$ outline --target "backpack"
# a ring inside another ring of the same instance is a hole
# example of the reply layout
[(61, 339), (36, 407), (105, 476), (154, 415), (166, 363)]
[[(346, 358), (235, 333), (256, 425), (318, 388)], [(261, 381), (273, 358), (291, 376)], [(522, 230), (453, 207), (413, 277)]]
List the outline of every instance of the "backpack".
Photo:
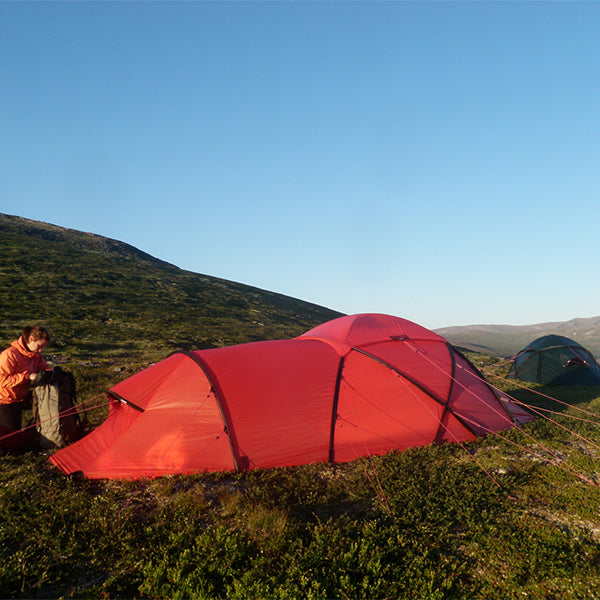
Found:
[(78, 440), (85, 435), (85, 427), (81, 421), (76, 406), (76, 385), (74, 376), (57, 366), (51, 371), (46, 372), (40, 381), (34, 383), (32, 408), (33, 418), (37, 432), (40, 446), (44, 449), (61, 448)]

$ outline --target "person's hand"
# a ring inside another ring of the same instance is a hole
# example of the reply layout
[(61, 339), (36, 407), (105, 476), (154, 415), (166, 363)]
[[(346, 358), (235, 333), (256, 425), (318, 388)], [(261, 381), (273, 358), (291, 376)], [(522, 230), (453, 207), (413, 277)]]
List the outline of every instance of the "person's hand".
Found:
[(36, 378), (39, 375), (36, 373), (31, 373), (30, 372), (29, 377), (30, 382), (33, 382)]

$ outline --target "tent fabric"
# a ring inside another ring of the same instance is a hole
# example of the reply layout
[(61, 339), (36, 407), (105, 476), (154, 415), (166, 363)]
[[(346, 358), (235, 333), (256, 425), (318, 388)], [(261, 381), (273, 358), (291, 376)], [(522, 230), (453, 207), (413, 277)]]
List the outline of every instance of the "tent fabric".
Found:
[(548, 335), (538, 338), (530, 343), (513, 358), (507, 377), (544, 384), (555, 385), (600, 385), (600, 367), (590, 352), (576, 341), (560, 335)]
[(222, 348), (176, 353), (114, 386), (108, 393), (112, 400), (106, 421), (84, 439), (55, 453), (50, 460), (64, 473), (80, 472), (88, 478), (135, 478), (212, 471), (237, 471), (325, 462), (336, 463), (437, 442), (469, 441), (495, 430), (504, 430), (532, 419), (530, 414), (490, 387), (472, 365), (442, 337), (408, 320), (382, 314), (364, 314), (337, 318), (293, 339), (257, 342)]

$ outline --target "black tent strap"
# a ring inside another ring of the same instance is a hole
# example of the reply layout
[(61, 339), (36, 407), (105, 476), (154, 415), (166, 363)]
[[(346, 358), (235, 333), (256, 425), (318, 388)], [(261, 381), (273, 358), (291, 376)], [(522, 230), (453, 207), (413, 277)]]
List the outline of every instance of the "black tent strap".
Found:
[(337, 418), (337, 414), (340, 388), (341, 384), (344, 361), (344, 356), (342, 356), (339, 362), (336, 381), (332, 410), (330, 434), (329, 451), (329, 463), (333, 464), (335, 461), (335, 429)]
[(126, 399), (122, 396), (112, 390), (108, 390), (106, 393), (109, 397), (115, 400), (125, 404), (140, 412), (145, 412), (145, 410), (139, 406), (132, 402)]
[(449, 400), (452, 396), (454, 386), (455, 382), (456, 370), (456, 364), (454, 348), (449, 344), (447, 342), (446, 346), (449, 352), (451, 359), (452, 364), (451, 371), (451, 375), (450, 388), (448, 394), (448, 400), (445, 405), (443, 413), (440, 419), (440, 424), (437, 431), (435, 439), (436, 443), (440, 443), (446, 430), (445, 421), (447, 414), (450, 411), (449, 406)]

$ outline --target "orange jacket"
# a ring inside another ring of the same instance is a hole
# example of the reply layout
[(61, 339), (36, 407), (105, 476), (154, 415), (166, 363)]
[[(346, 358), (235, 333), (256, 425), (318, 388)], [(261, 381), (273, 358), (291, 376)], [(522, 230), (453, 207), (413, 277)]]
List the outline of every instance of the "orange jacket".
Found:
[(25, 344), (21, 335), (19, 339), (12, 342), (10, 347), (0, 353), (0, 404), (4, 404), (22, 401), (28, 393), (29, 387), (29, 374), (36, 373), (48, 368), (48, 364), (42, 355), (38, 352), (31, 352)]

